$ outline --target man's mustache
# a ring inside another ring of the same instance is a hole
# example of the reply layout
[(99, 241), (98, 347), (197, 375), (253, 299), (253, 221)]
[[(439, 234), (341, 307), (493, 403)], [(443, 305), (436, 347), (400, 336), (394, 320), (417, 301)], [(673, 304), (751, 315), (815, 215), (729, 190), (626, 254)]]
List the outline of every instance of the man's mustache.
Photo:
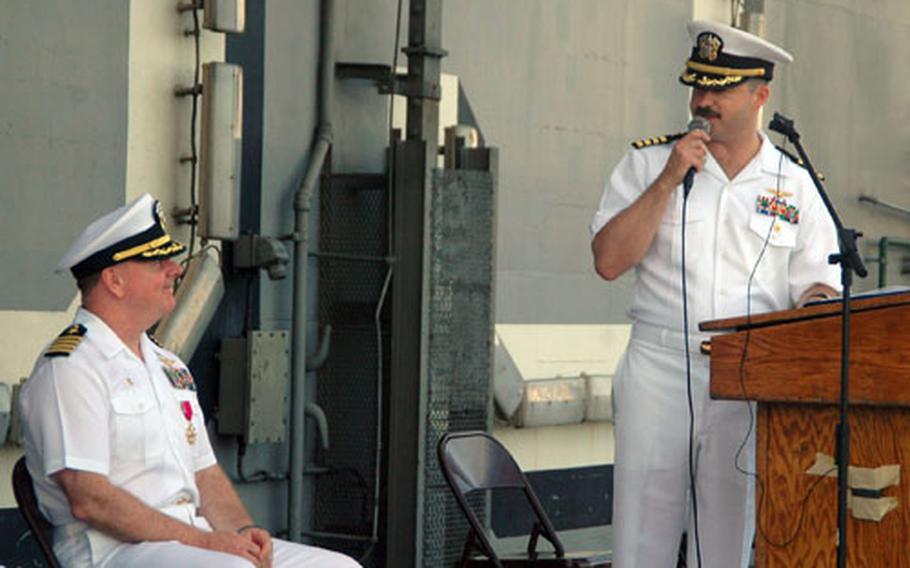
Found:
[(697, 107), (694, 112), (695, 116), (700, 116), (706, 118), (719, 118), (720, 114), (713, 110), (707, 107)]

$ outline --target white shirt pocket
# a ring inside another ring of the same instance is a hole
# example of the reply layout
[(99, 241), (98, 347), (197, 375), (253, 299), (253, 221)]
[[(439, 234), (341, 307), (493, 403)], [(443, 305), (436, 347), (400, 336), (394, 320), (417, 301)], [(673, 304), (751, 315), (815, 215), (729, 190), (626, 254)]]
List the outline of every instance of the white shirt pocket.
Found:
[(756, 234), (763, 243), (767, 238), (770, 246), (786, 248), (792, 248), (796, 245), (798, 230), (798, 226), (769, 215), (765, 215), (760, 213), (753, 213), (751, 217), (749, 226), (752, 232)]
[(119, 394), (111, 399), (112, 415), (111, 435), (113, 440), (111, 449), (114, 459), (144, 463), (149, 466), (160, 462), (164, 452), (165, 445), (158, 411), (152, 401), (138, 392), (128, 392)]
[[(683, 200), (679, 189), (661, 220), (657, 233), (657, 237), (652, 244), (661, 267), (670, 267), (671, 273), (676, 274), (681, 265), (681, 244), (683, 225)], [(704, 207), (690, 201), (686, 206), (685, 217), (685, 226), (687, 245), (687, 259), (691, 259), (690, 254), (699, 254), (693, 247), (698, 247), (700, 243), (704, 243), (707, 237), (706, 232), (709, 228), (705, 222), (706, 216)]]

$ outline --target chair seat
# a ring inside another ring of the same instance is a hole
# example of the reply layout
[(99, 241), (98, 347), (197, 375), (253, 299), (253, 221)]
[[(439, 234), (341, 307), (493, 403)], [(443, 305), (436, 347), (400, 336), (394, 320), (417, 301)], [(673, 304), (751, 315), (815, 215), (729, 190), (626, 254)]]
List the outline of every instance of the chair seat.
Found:
[[(516, 554), (508, 555), (500, 555), (499, 559), (504, 568), (611, 568), (611, 555), (602, 551), (587, 552), (583, 551), (566, 552), (564, 558), (558, 558), (550, 551), (538, 553), (536, 559), (531, 560), (525, 555)], [(484, 558), (472, 558), (463, 565), (469, 568), (478, 568), (494, 566), (491, 560)]]

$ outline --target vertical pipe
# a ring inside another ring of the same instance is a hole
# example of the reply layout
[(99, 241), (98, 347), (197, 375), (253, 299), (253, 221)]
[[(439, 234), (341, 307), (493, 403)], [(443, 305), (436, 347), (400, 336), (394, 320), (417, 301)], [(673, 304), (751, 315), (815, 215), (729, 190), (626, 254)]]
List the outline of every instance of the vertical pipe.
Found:
[(438, 153), (439, 119), (439, 88), (441, 59), (446, 54), (442, 47), (442, 0), (409, 0), (408, 46), (404, 51), (408, 57), (406, 135), (406, 141), (396, 144), (393, 201), (393, 215), (395, 274), (392, 284), (392, 337), (391, 366), (388, 384), (388, 444), (386, 452), (393, 457), (387, 465), (386, 565), (398, 568), (409, 568), (422, 565), (426, 421), (429, 314), (429, 199)]
[(740, 15), (740, 28), (759, 37), (765, 37), (765, 0), (745, 0), (742, 13)]
[(299, 542), (301, 538), (304, 503), (303, 494), (303, 475), (305, 456), (305, 418), (304, 413), (306, 405), (306, 325), (307, 321), (306, 296), (308, 253), (308, 218), (312, 196), (327, 155), (332, 142), (331, 105), (334, 70), (333, 42), (334, 0), (322, 0), (320, 6), (320, 54), (318, 92), (318, 127), (305, 176), (294, 198), (294, 272), (292, 334), (292, 362), (290, 460), (288, 515), (288, 531), (290, 540)]
[[(739, 15), (737, 27), (761, 38), (766, 38), (765, 11), (765, 0), (745, 0), (742, 11)], [(758, 125), (764, 124), (764, 106), (759, 110), (758, 121)]]
[(887, 259), (889, 244), (889, 240), (887, 236), (879, 238), (879, 272), (878, 287), (883, 289), (886, 285), (887, 279), (887, 269), (888, 259)]

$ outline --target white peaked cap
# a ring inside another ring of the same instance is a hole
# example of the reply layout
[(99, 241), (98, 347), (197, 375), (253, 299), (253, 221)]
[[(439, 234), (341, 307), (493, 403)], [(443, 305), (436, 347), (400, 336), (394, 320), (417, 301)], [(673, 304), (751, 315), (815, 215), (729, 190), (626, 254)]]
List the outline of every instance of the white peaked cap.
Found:
[(159, 203), (147, 193), (133, 201), (93, 221), (80, 235), (61, 259), (55, 269), (58, 273), (69, 269), (78, 280), (117, 263), (132, 259), (147, 259), (166, 258), (181, 253), (186, 248), (180, 243), (173, 240), (167, 232)]

